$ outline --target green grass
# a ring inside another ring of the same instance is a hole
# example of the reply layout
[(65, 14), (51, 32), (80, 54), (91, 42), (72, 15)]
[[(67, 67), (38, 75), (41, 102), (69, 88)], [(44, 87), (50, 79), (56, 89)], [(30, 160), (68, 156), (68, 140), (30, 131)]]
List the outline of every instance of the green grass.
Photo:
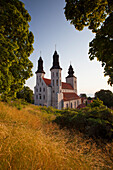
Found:
[(46, 170), (68, 170), (73, 169), (71, 170), (82, 169), (113, 169), (113, 142), (101, 143), (101, 140), (98, 140), (99, 145), (91, 138), (85, 138), (83, 134), (78, 131), (79, 130), (74, 129), (70, 132), (69, 130), (65, 129), (60, 129), (58, 124), (52, 122), (59, 116), (64, 115), (65, 111), (69, 113), (66, 115), (77, 115), (77, 111), (72, 110), (68, 111), (64, 110), (63, 111), (59, 111), (50, 107), (49, 108), (23, 104), (21, 102), (21, 111), (18, 107), (18, 103), (16, 106), (14, 102), (7, 104), (0, 101), (0, 170), (5, 170), (9, 169), (14, 170), (24, 170), (22, 169), (31, 170), (35, 170), (39, 169)]

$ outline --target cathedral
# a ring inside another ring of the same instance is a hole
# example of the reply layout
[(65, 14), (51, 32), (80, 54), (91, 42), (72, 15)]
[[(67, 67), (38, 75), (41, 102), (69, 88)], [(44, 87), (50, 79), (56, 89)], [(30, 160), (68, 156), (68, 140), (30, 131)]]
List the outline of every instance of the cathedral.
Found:
[(74, 73), (72, 65), (70, 65), (68, 71), (68, 75), (66, 78), (66, 82), (62, 82), (62, 68), (60, 67), (59, 60), (59, 56), (56, 50), (55, 51), (53, 57), (53, 64), (51, 68), (50, 67), (51, 75), (51, 79), (48, 79), (44, 77), (45, 73), (43, 69), (43, 61), (41, 57), (39, 58), (38, 63), (38, 67), (36, 72), (36, 85), (34, 88), (34, 103), (35, 105), (48, 106), (46, 107), (50, 106), (54, 107), (58, 109), (67, 108), (77, 108), (81, 103), (81, 99), (77, 94), (77, 79), (74, 75)]

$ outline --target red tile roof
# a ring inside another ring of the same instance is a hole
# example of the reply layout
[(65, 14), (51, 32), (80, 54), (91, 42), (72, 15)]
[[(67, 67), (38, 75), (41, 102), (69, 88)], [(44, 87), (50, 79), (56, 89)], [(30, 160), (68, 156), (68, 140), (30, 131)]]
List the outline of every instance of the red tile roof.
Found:
[(73, 93), (63, 92), (63, 100), (65, 101), (67, 101), (79, 99), (81, 98), (75, 93)]
[(43, 78), (43, 79), (47, 86), (49, 86), (51, 84), (51, 80), (46, 78)]
[[(62, 89), (68, 89), (73, 90), (73, 88), (70, 84), (63, 82), (62, 83)], [(51, 85), (51, 79), (43, 78), (43, 79), (47, 86)]]
[(62, 89), (67, 89), (74, 90), (72, 86), (70, 84), (63, 82), (62, 83)]

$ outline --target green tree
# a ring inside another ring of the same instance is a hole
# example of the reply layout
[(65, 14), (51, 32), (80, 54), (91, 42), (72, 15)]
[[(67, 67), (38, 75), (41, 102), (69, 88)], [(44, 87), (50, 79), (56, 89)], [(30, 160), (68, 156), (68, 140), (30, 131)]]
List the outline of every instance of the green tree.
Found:
[(31, 19), (30, 15), (24, 7), (24, 4), (18, 0), (1, 0), (0, 3), (0, 14), (1, 18), (0, 33), (0, 50), (1, 48), (0, 57), (0, 93), (5, 96), (16, 96), (16, 92), (20, 90), (27, 79), (31, 76), (32, 76), (32, 72), (31, 70), (33, 66), (32, 62), (29, 59), (30, 54), (33, 52), (33, 46), (34, 38), (33, 34), (29, 30), (29, 23)]
[(87, 95), (85, 93), (81, 93), (80, 96), (80, 97), (85, 98), (87, 98)]
[(113, 24), (113, 1), (111, 0), (65, 0), (66, 1), (65, 12), (66, 19), (71, 21), (71, 24), (73, 24), (77, 30), (81, 31), (86, 26), (94, 32), (96, 33), (96, 35), (94, 39), (89, 45), (90, 46), (89, 53), (89, 57), (92, 61), (96, 56), (97, 58), (97, 60), (102, 62), (102, 66), (104, 67), (104, 75), (106, 76), (108, 75), (109, 77), (108, 82), (111, 86), (113, 83), (113, 37), (113, 28), (112, 30)]
[(25, 99), (27, 102), (32, 103), (33, 103), (33, 92), (28, 86), (24, 86), (22, 90), (18, 92), (17, 93), (17, 98), (21, 99)]
[(103, 100), (103, 104), (110, 108), (111, 107), (113, 107), (113, 93), (109, 90), (101, 90), (95, 93), (95, 98), (99, 98), (102, 102)]

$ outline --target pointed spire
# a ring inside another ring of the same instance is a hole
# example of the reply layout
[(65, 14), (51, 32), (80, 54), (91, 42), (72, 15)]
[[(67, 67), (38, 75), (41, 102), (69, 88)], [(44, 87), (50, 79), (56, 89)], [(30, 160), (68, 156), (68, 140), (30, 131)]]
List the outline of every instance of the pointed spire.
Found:
[(38, 61), (38, 68), (36, 72), (37, 73), (45, 73), (43, 69), (43, 61), (41, 55)]
[(68, 71), (68, 76), (66, 77), (74, 77), (74, 71), (72, 65), (70, 64)]
[(59, 64), (59, 54), (58, 56), (56, 49), (53, 56), (53, 65), (51, 69), (49, 70), (54, 69), (62, 69)]

